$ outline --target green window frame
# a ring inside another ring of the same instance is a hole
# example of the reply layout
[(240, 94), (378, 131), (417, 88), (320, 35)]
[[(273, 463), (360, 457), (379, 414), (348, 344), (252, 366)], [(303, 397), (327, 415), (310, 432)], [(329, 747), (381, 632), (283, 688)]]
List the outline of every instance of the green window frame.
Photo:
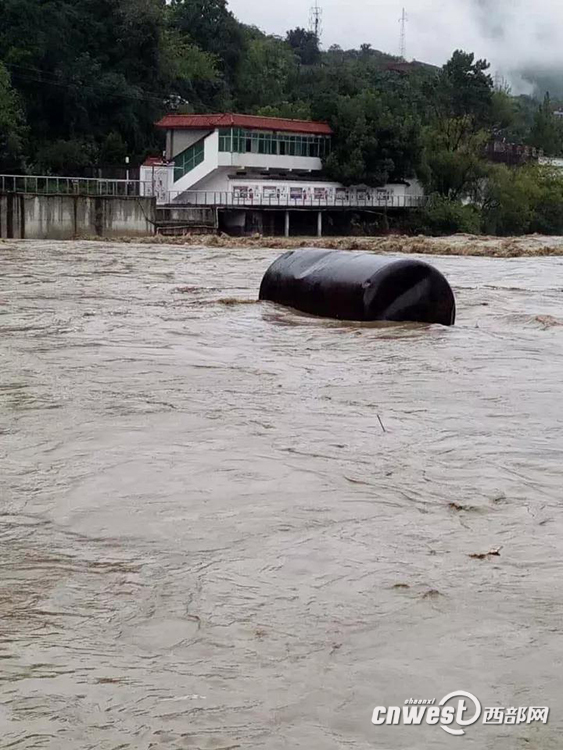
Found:
[(174, 181), (176, 182), (193, 169), (204, 161), (205, 155), (205, 151), (204, 140), (202, 139), (186, 149), (174, 158)]
[(291, 135), (272, 131), (265, 131), (247, 130), (239, 128), (221, 128), (219, 132), (219, 151), (235, 153), (254, 153), (262, 155), (271, 155), (292, 156), (314, 158), (324, 158), (331, 152), (331, 137), (300, 134)]
[(232, 129), (219, 129), (219, 152), (232, 152), (233, 148), (233, 133)]

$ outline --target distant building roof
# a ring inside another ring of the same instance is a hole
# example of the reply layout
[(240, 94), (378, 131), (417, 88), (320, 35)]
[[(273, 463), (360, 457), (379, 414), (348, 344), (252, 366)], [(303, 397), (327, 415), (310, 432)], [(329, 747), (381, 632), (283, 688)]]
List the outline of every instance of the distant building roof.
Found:
[(508, 142), (499, 139), (492, 140), (485, 146), (484, 153), (489, 160), (498, 163), (512, 164), (515, 165), (524, 164), (532, 161), (536, 161), (543, 156), (543, 151), (530, 146)]
[(331, 135), (333, 131), (328, 124), (319, 122), (259, 116), (222, 113), (224, 114), (195, 115), (169, 114), (156, 123), (157, 127), (165, 129), (210, 129), (234, 127), (238, 128), (281, 131), (296, 133), (322, 135)]
[(394, 72), (403, 73), (407, 73), (412, 71), (414, 67), (411, 63), (404, 61), (399, 61), (397, 62), (393, 62), (385, 65), (385, 70)]

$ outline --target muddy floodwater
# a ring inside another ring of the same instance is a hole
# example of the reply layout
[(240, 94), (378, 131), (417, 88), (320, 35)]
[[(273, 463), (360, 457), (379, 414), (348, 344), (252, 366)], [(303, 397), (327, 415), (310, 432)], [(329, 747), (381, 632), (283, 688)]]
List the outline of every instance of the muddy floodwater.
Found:
[[(448, 277), (459, 301), (456, 327), (409, 325), (374, 326), (323, 321), (256, 300), (262, 274), (280, 251), (135, 244), (8, 242), (0, 244), (0, 747), (21, 750), (260, 750), (432, 750), (459, 747), (502, 750), (562, 748), (563, 721), (563, 258), (436, 257), (430, 260)], [(486, 707), (551, 707), (549, 723), (468, 727), (465, 737), (451, 737), (439, 726), (373, 726), (374, 706), (402, 705), (408, 699), (438, 699), (458, 690), (469, 691)]]

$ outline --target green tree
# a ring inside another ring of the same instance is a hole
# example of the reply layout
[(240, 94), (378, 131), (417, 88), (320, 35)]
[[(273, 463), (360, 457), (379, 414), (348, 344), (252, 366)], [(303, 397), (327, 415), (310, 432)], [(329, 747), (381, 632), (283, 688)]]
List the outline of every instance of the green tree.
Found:
[(4, 65), (0, 62), (0, 169), (6, 172), (19, 171), (22, 166), (25, 133), (26, 131), (24, 114), (19, 96), (12, 87), (9, 74)]
[(517, 122), (519, 113), (517, 107), (516, 100), (504, 91), (494, 91), (491, 106), (491, 119), (494, 134), (499, 137), (503, 137), (514, 128)]
[(285, 101), (275, 105), (269, 105), (262, 107), (257, 110), (256, 114), (267, 117), (276, 117), (292, 119), (305, 120), (311, 119), (311, 109), (309, 103), (301, 101), (289, 102)]
[(186, 41), (190, 41), (198, 46), (201, 50), (215, 56), (219, 63), (219, 69), (230, 87), (234, 86), (238, 73), (239, 65), (245, 56), (247, 39), (243, 26), (236, 19), (228, 8), (226, 0), (171, 0), (169, 11), (171, 25), (181, 33)]
[(444, 66), (438, 80), (437, 97), (438, 109), (445, 106), (448, 112), (455, 118), (469, 120), (474, 129), (477, 130), (491, 123), (491, 115), (493, 100), (494, 85), (492, 77), (487, 72), (491, 65), (485, 60), (475, 60), (474, 54), (456, 50), (450, 59)]
[(533, 206), (537, 199), (537, 188), (528, 170), (508, 167), (504, 165), (496, 165), (491, 167), (484, 187), (482, 205), (483, 228), (486, 233), (504, 236), (528, 233), (533, 216)]
[(530, 225), (530, 232), (557, 235), (563, 234), (563, 174), (560, 169), (547, 166), (531, 166), (527, 169), (533, 176), (536, 187), (534, 195), (533, 215)]
[(275, 106), (290, 99), (293, 86), (298, 74), (298, 59), (289, 46), (280, 38), (253, 33), (253, 37), (248, 45), (245, 57), (241, 62), (237, 85), (236, 103), (242, 111), (253, 112), (267, 106)]
[(116, 165), (123, 166), (125, 159), (128, 155), (127, 146), (120, 134), (112, 131), (105, 138), (101, 145), (99, 156), (99, 160), (102, 165)]
[(457, 233), (479, 234), (481, 230), (481, 217), (478, 207), (471, 205), (464, 205), (458, 201), (436, 194), (431, 196), (423, 211), (415, 213), (412, 218), (412, 230), (418, 233), (428, 234), (434, 236), (449, 235)]
[(414, 176), (421, 151), (421, 136), (420, 125), (417, 118), (404, 112), (392, 109), (384, 96), (368, 91), (355, 97), (340, 96), (335, 99), (329, 119), (335, 133), (333, 149), (326, 161), (326, 170), (331, 177), (348, 185), (352, 184), (381, 185), (391, 180), (399, 180)]
[(321, 56), (318, 39), (314, 32), (298, 27), (287, 32), (286, 40), (289, 45), (299, 57), (301, 64), (306, 65), (313, 65), (319, 62)]
[[(486, 73), (490, 65), (484, 60), (475, 60), (474, 55), (457, 50), (435, 79), (424, 87), (429, 101), (429, 123), (425, 135), (425, 152), (424, 167), (420, 173), (428, 191), (434, 192), (453, 200), (461, 199), (475, 192), (486, 173), (486, 166), (483, 161), (482, 155), (485, 144), (490, 139), (495, 127), (495, 101), (492, 77)], [(497, 105), (496, 114), (500, 113)]]
[(560, 156), (563, 152), (563, 126), (553, 113), (553, 108), (549, 93), (546, 93), (543, 101), (538, 108), (535, 115), (529, 138), (530, 145), (543, 150), (547, 156)]
[(519, 235), (532, 232), (558, 235), (563, 233), (563, 172), (555, 168), (530, 164), (524, 167), (511, 168), (501, 165), (492, 167), (483, 192), (482, 211), (484, 232), (500, 235)]
[(442, 147), (453, 152), (462, 148), (476, 135), (494, 126), (494, 91), (492, 77), (486, 73), (490, 65), (484, 60), (475, 61), (473, 54), (457, 50), (435, 78), (424, 87), (430, 105), (429, 112), (430, 120)]
[(531, 96), (522, 95), (515, 97), (510, 97), (509, 99), (513, 112), (512, 122), (503, 130), (503, 135), (508, 142), (512, 142), (520, 144), (529, 143), (530, 135), (534, 122), (535, 117), (537, 112), (538, 104)]
[(46, 142), (78, 142), (86, 140), (100, 143), (112, 130), (120, 134), (132, 152), (142, 152), (148, 142), (155, 139), (153, 122), (162, 111), (165, 95), (162, 84), (161, 46), (165, 25), (165, 3), (161, 0), (4, 0), (0, 5), (0, 55), (11, 72), (14, 84), (24, 100), (30, 125), (31, 161), (35, 160), (37, 150)]
[(38, 145), (35, 154), (35, 166), (41, 174), (46, 174), (74, 176), (79, 176), (85, 168), (98, 162), (99, 151), (93, 140), (71, 139), (48, 141)]
[(219, 70), (219, 60), (216, 55), (203, 50), (187, 38), (177, 28), (169, 27), (163, 36), (161, 55), (165, 90), (167, 91), (166, 106), (168, 110), (189, 111), (205, 111), (208, 106), (222, 109), (223, 104), (229, 97), (225, 82)]

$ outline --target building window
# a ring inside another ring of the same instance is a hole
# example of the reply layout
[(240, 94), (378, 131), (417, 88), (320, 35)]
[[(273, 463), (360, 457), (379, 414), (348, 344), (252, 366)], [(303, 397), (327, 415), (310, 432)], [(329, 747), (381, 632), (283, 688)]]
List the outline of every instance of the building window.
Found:
[(219, 150), (223, 152), (246, 153), (254, 153), (266, 155), (296, 156), (314, 158), (323, 158), (330, 153), (330, 136), (292, 135), (270, 131), (263, 132), (236, 128), (219, 130)]
[(219, 134), (219, 152), (233, 152), (233, 131), (230, 129), (220, 129)]
[(177, 181), (190, 171), (203, 162), (205, 157), (204, 140), (201, 140), (188, 148), (174, 158), (174, 181)]

